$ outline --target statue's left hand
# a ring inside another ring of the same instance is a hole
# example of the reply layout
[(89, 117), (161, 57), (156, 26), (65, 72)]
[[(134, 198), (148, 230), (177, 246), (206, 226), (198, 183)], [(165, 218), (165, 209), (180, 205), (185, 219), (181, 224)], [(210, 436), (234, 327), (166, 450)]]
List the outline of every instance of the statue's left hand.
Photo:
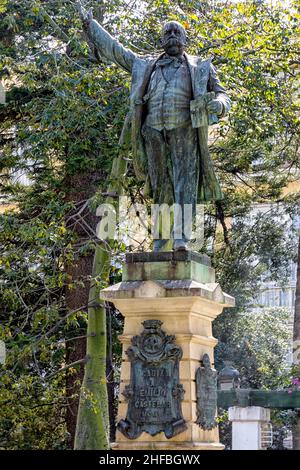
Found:
[(207, 105), (207, 111), (210, 113), (214, 114), (221, 115), (223, 110), (223, 106), (221, 102), (219, 100), (216, 99), (210, 100)]

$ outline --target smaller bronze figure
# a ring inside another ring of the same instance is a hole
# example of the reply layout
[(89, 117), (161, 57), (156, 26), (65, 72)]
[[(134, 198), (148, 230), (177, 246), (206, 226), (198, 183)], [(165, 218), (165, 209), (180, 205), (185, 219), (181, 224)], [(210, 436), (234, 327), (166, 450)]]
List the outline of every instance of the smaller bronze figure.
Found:
[(217, 374), (216, 370), (212, 368), (208, 354), (204, 354), (202, 359), (203, 367), (199, 367), (196, 372), (196, 386), (197, 408), (197, 418), (196, 422), (203, 430), (211, 430), (217, 425), (216, 421), (217, 403)]

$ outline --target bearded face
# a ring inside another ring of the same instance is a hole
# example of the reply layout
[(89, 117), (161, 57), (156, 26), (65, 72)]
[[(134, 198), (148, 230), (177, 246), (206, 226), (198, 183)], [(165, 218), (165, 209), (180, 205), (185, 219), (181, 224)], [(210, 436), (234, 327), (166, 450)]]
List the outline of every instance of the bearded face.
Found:
[(182, 55), (186, 44), (186, 35), (185, 31), (183, 27), (180, 23), (173, 21), (175, 22), (170, 22), (165, 25), (162, 32), (162, 44), (163, 48), (168, 55), (173, 56), (177, 56)]

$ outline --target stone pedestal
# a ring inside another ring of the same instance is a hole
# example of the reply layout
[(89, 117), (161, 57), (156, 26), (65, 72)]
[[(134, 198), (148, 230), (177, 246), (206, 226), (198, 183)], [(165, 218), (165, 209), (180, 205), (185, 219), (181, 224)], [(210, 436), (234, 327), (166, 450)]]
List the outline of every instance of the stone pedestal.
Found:
[(268, 440), (271, 442), (270, 435), (268, 439), (268, 435), (272, 431), (269, 430), (270, 416), (270, 411), (269, 409), (256, 406), (251, 406), (247, 407), (229, 407), (229, 420), (232, 421), (232, 450), (262, 450), (268, 447)]
[(128, 439), (118, 431), (114, 448), (121, 450), (141, 449), (164, 450), (168, 449), (193, 450), (222, 450), (223, 446), (219, 441), (218, 428), (203, 431), (196, 423), (196, 397), (195, 374), (205, 353), (209, 355), (212, 365), (214, 361), (213, 351), (217, 341), (212, 335), (212, 321), (222, 312), (223, 308), (234, 306), (234, 299), (223, 292), (215, 280), (215, 274), (207, 257), (191, 252), (183, 252), (145, 253), (135, 253), (127, 254), (123, 274), (122, 282), (101, 291), (101, 298), (113, 302), (125, 318), (124, 331), (120, 338), (123, 345), (120, 392), (118, 414), (118, 421), (125, 418), (128, 405), (122, 393), (130, 381), (130, 369), (131, 365), (125, 352), (129, 348), (133, 336), (140, 335), (143, 330), (142, 321), (153, 319), (163, 322), (161, 329), (169, 335), (175, 335), (175, 343), (182, 348), (183, 354), (179, 364), (179, 379), (185, 391), (184, 397), (181, 404), (183, 417), (186, 422), (186, 430), (169, 439), (161, 432), (153, 436), (145, 432), (135, 439)]

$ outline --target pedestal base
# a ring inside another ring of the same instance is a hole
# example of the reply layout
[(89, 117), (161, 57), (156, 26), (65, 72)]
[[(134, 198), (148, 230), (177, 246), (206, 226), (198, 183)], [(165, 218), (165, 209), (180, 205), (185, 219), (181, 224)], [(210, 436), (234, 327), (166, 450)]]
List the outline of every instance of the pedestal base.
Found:
[(123, 272), (123, 281), (101, 291), (101, 298), (112, 302), (125, 317), (123, 334), (119, 337), (123, 345), (118, 421), (126, 418), (128, 403), (123, 393), (128, 394), (128, 388), (134, 388), (134, 384), (130, 383), (131, 364), (126, 354), (133, 337), (142, 333), (144, 321), (153, 319), (162, 321), (162, 330), (168, 335), (175, 335), (175, 343), (182, 349), (182, 357), (179, 363), (179, 380), (185, 392), (181, 405), (182, 415), (186, 423), (186, 429), (169, 439), (161, 432), (153, 436), (145, 432), (135, 439), (129, 439), (118, 430), (113, 448), (117, 450), (214, 450), (221, 450), (225, 447), (219, 443), (218, 427), (205, 431), (196, 423), (197, 417), (195, 375), (204, 354), (208, 354), (212, 365), (214, 361), (213, 351), (217, 341), (212, 335), (212, 322), (222, 311), (224, 307), (234, 306), (234, 299), (223, 292), (215, 280), (215, 275), (206, 258), (190, 252), (171, 253), (140, 253), (128, 255), (126, 265)]
[(258, 406), (236, 407), (237, 406), (228, 408), (229, 415), (229, 419), (232, 423), (232, 450), (262, 450), (267, 448), (271, 443), (268, 439), (268, 426), (270, 422), (270, 409), (264, 408)]
[(168, 442), (151, 441), (147, 441), (139, 442), (117, 442), (112, 444), (111, 449), (116, 451), (133, 450), (149, 450), (158, 451), (167, 450), (171, 451), (173, 450), (192, 451), (213, 450), (217, 450), (219, 451), (224, 450), (224, 445), (220, 443), (194, 442), (176, 442), (172, 441)]

